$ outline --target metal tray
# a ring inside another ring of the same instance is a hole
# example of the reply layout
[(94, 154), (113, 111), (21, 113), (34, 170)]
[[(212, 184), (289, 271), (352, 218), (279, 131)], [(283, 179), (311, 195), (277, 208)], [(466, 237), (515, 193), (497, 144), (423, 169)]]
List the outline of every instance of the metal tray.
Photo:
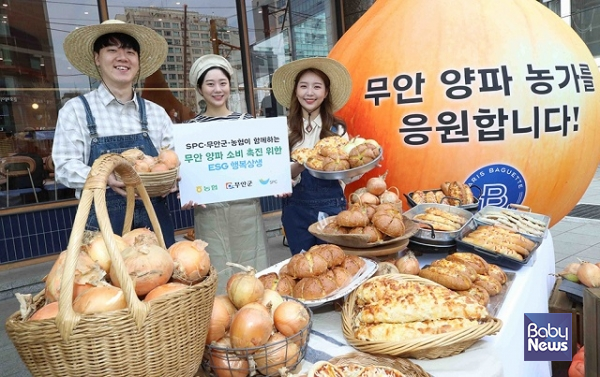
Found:
[(483, 224), (477, 221), (475, 215), (460, 231), (456, 239), (456, 247), (458, 251), (464, 251), (471, 252), (480, 256), (489, 263), (497, 264), (497, 265), (515, 270), (517, 270), (528, 263), (542, 242), (534, 241), (535, 245), (528, 256), (521, 261), (495, 252), (486, 248), (463, 241), (463, 238)]
[[(410, 238), (411, 242), (417, 243), (422, 245), (444, 247), (450, 247), (455, 245), (457, 236), (472, 217), (473, 215), (470, 211), (454, 206), (444, 204), (426, 203), (417, 205), (406, 212), (403, 215), (412, 220), (419, 225), (419, 230)], [(453, 231), (445, 231), (435, 230), (429, 225), (414, 220), (415, 216), (425, 212), (429, 208), (438, 208), (447, 212), (461, 216), (465, 218), (466, 222), (463, 228)]]
[[(474, 203), (470, 204), (455, 206), (456, 207), (470, 211), (474, 213), (478, 211), (479, 205), (479, 197), (481, 194), (481, 189), (477, 186), (472, 185), (471, 188), (477, 188), (480, 192), (478, 196), (474, 196)], [(404, 194), (410, 206), (414, 207), (418, 205), (412, 198), (412, 194), (416, 191), (412, 191), (407, 194)], [(441, 191), (441, 187), (436, 189), (432, 189), (420, 190), (425, 193), (432, 192)], [(458, 199), (451, 197), (447, 197), (453, 199)], [(429, 203), (420, 203), (423, 204), (431, 204)], [(435, 203), (430, 203), (433, 204)]]
[(380, 154), (372, 161), (362, 166), (345, 170), (337, 171), (324, 171), (316, 170), (312, 169), (305, 165), (306, 170), (313, 176), (320, 179), (331, 180), (336, 180), (347, 179), (355, 177), (364, 174), (378, 166), (379, 162), (383, 156), (383, 149), (380, 148)]
[(515, 279), (516, 273), (508, 271), (505, 271), (507, 278), (506, 283), (502, 285), (502, 289), (499, 294), (490, 297), (490, 300), (487, 306), (489, 314), (496, 318), (504, 302), (510, 288)]
[(543, 222), (545, 225), (545, 229), (542, 236), (537, 236), (522, 232), (517, 231), (517, 232), (530, 239), (537, 242), (542, 242), (546, 238), (548, 234), (548, 230), (550, 222), (550, 217), (542, 214), (535, 213), (525, 210), (530, 208), (523, 206), (514, 204), (510, 204), (509, 206), (514, 208), (508, 208), (492, 206), (486, 206), (478, 212), (476, 213), (474, 217), (478, 222), (490, 225), (493, 225), (493, 223), (483, 218), (485, 216), (492, 212), (512, 211), (521, 215), (529, 216), (530, 217)]

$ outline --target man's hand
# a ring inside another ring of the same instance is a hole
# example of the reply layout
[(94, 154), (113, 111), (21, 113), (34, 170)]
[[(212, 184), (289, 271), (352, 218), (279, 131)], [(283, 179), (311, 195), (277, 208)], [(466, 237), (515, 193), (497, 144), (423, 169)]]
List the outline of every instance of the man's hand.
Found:
[(125, 183), (117, 179), (113, 171), (108, 177), (108, 184), (111, 188), (114, 191), (120, 195), (125, 197), (127, 193), (125, 189), (126, 187)]

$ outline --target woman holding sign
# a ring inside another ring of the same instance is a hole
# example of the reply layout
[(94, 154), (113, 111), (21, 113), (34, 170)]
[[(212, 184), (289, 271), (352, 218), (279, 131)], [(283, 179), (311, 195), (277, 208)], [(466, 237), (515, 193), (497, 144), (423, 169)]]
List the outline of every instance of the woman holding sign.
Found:
[[(303, 148), (313, 148), (321, 138), (332, 136), (341, 136), (348, 139), (344, 122), (335, 116), (334, 112), (341, 108), (348, 100), (352, 85), (350, 76), (345, 67), (333, 59), (325, 58), (307, 58), (288, 63), (276, 70), (273, 76), (273, 90), (278, 103), (289, 109), (288, 118), (290, 152)], [(320, 213), (330, 216), (339, 214), (347, 206), (343, 191), (343, 183), (337, 180), (327, 180), (315, 178), (306, 171), (303, 165), (296, 162), (291, 162), (291, 173), (293, 181), (293, 192), (283, 197), (282, 221), (292, 254), (296, 254), (317, 244), (325, 243), (308, 232), (308, 227), (317, 221)]]
[[(224, 293), (226, 284), (230, 276), (237, 271), (226, 265), (227, 261), (247, 266), (252, 266), (258, 271), (268, 267), (266, 248), (267, 242), (260, 203), (258, 198), (247, 199), (201, 205), (189, 203), (181, 207), (185, 209), (194, 207), (194, 227), (195, 237), (208, 242), (207, 250), (210, 255), (211, 263), (218, 272), (218, 294)], [(229, 110), (227, 105), (231, 90), (230, 83), (234, 70), (228, 61), (222, 56), (210, 54), (197, 59), (191, 68), (189, 75), (190, 84), (194, 85), (206, 103), (206, 110), (188, 122), (209, 122), (229, 120), (252, 119), (250, 114), (235, 112)], [(227, 126), (221, 123), (219, 127)]]

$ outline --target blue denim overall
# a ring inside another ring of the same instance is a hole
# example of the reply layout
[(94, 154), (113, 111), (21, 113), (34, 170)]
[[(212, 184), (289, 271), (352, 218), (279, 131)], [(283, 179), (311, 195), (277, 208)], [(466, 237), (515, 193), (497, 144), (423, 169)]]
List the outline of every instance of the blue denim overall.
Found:
[[(143, 132), (137, 134), (102, 137), (98, 137), (95, 121), (88, 102), (83, 96), (79, 96), (83, 103), (85, 108), (87, 121), (91, 139), (90, 155), (88, 165), (92, 166), (95, 160), (102, 155), (108, 153), (120, 153), (128, 149), (135, 148), (139, 149), (149, 156), (158, 156), (158, 152), (148, 134), (148, 125), (145, 108), (145, 101), (136, 93), (139, 106), (139, 113)], [(126, 207), (126, 198), (111, 189), (106, 191), (106, 203), (111, 225), (115, 234), (121, 235), (124, 223)], [(174, 235), (174, 228), (167, 202), (166, 197), (155, 197), (151, 199), (167, 248), (175, 242)], [(142, 201), (136, 199), (135, 204), (132, 229), (143, 227), (153, 228)], [(87, 229), (99, 229), (97, 217), (93, 205), (87, 223)]]
[(338, 180), (325, 180), (316, 178), (311, 175), (305, 169), (301, 174), (301, 180), (294, 188), (291, 196), (283, 199), (282, 218), (282, 224), (284, 228), (290, 249), (293, 255), (299, 253), (303, 250), (307, 250), (314, 245), (326, 243), (308, 232), (308, 227), (317, 221), (319, 212), (323, 212), (330, 216), (336, 215), (346, 208), (347, 203), (341, 186)]

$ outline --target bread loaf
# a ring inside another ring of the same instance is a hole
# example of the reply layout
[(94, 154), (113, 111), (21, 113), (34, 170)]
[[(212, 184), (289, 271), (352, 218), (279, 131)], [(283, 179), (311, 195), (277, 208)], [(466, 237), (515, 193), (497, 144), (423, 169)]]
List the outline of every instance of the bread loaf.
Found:
[(470, 289), (472, 284), (470, 279), (467, 275), (455, 270), (445, 267), (438, 267), (430, 266), (420, 270), (419, 276), (431, 280), (440, 284), (447, 288), (454, 290), (466, 290)]
[(293, 296), (296, 298), (306, 300), (315, 300), (323, 298), (335, 291), (338, 287), (336, 283), (335, 275), (331, 270), (327, 270), (324, 274), (313, 277), (306, 277), (299, 280), (295, 285), (293, 291)]
[(502, 285), (506, 283), (507, 279), (507, 275), (506, 274), (502, 269), (502, 268), (494, 264), (489, 264), (488, 269), (488, 276), (489, 276), (499, 281)]
[(461, 291), (455, 291), (461, 295), (471, 297), (481, 305), (486, 306), (489, 302), (490, 296), (487, 290), (482, 287), (478, 285), (473, 285), (469, 290)]
[(466, 264), (446, 259), (440, 259), (432, 262), (430, 266), (440, 267), (444, 267), (449, 268), (458, 272), (466, 275), (471, 281), (475, 281), (477, 278), (477, 272), (470, 266)]
[(488, 269), (488, 263), (481, 257), (475, 254), (466, 252), (457, 252), (447, 256), (446, 259), (463, 263), (467, 264), (473, 268), (479, 274), (486, 274)]
[(331, 244), (319, 244), (321, 245), (316, 245), (310, 248), (309, 252), (318, 254), (326, 260), (328, 268), (331, 268), (342, 264), (346, 256), (343, 250), (339, 246)]
[(259, 277), (259, 279), (263, 284), (266, 289), (270, 289), (276, 291), (281, 295), (292, 296), (293, 294), (293, 289), (296, 283), (296, 282), (291, 276), (287, 275), (279, 275), (273, 272)]
[(319, 253), (306, 252), (294, 255), (290, 260), (287, 266), (287, 274), (295, 278), (315, 277), (324, 273), (328, 268), (328, 262)]
[(478, 278), (472, 284), (480, 286), (488, 292), (490, 296), (494, 296), (500, 293), (502, 289), (502, 285), (495, 279), (489, 276), (485, 275), (478, 275)]

